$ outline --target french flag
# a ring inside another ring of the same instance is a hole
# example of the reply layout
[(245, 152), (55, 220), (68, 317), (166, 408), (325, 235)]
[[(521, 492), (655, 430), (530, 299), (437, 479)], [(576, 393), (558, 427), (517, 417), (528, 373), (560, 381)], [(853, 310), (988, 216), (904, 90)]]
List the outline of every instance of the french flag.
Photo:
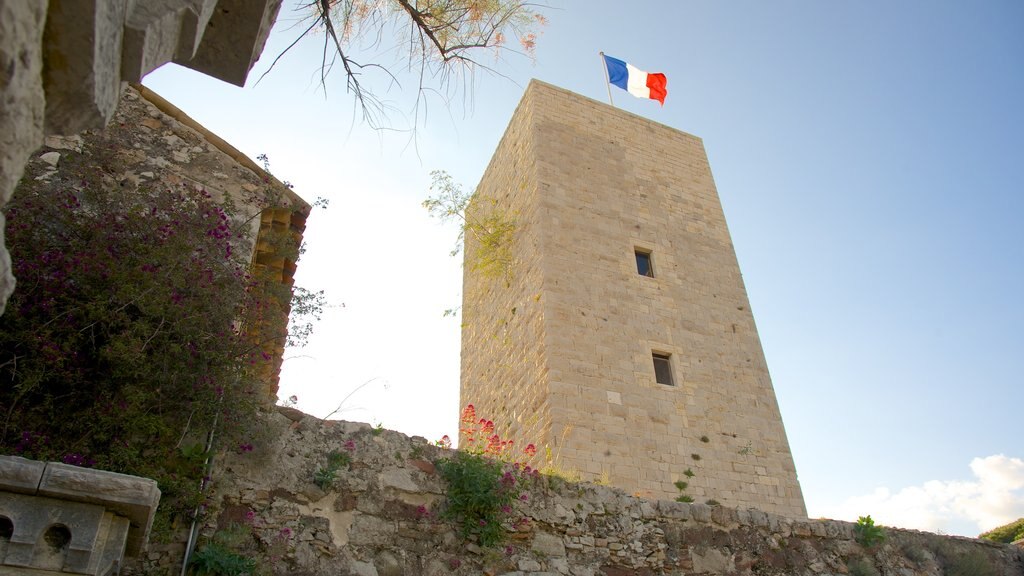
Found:
[(614, 85), (625, 90), (637, 97), (658, 100), (663, 106), (667, 91), (667, 77), (661, 73), (647, 73), (621, 60), (602, 54), (606, 64), (609, 82)]

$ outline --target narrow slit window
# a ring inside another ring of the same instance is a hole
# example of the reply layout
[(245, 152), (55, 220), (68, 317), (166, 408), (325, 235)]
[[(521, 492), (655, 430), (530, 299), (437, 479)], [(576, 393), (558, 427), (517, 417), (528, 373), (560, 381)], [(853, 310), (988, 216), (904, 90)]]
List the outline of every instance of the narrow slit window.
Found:
[(670, 355), (666, 354), (653, 353), (653, 362), (655, 370), (656, 382), (663, 385), (674, 386), (674, 382), (671, 368)]
[(638, 274), (642, 276), (654, 277), (651, 252), (638, 249), (636, 249), (635, 254)]

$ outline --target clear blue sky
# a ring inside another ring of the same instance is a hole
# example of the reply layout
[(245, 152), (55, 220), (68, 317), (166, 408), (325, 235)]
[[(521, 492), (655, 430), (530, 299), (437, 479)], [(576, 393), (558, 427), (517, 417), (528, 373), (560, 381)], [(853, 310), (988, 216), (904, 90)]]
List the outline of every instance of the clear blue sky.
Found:
[[(311, 217), (298, 280), (346, 306), (330, 309), (312, 346), (286, 361), (282, 393), (299, 395), (301, 408), (320, 416), (332, 410), (351, 389), (370, 381), (344, 405), (340, 417), (374, 422), (432, 439), (455, 431), (458, 406), (458, 323), (439, 314), (459, 301), (461, 268), (447, 256), (456, 232), (432, 222), (421, 207), (432, 169), (445, 168), (469, 188), (477, 182), (531, 76), (603, 101), (607, 98), (598, 50), (669, 77), (666, 107), (615, 91), (615, 105), (703, 138), (735, 245), (811, 516), (853, 517), (871, 513), (881, 522), (972, 535), (1001, 518), (1024, 516), (1024, 454), (1021, 441), (1024, 359), (1024, 63), (1024, 4), (1016, 0), (972, 3), (928, 0), (847, 2), (707, 0), (639, 3), (568, 1), (543, 11), (550, 21), (538, 43), (536, 64), (514, 54), (495, 64), (508, 78), (477, 74), (470, 95), (449, 107), (434, 98), (413, 142), (407, 133), (377, 132), (360, 123), (339, 76), (328, 83), (326, 97), (317, 84), (318, 43), (304, 43), (257, 86), (251, 86), (273, 57), (294, 36), (287, 7), (246, 89), (235, 88), (170, 65), (145, 79), (150, 86), (250, 156), (268, 153), (273, 171), (306, 198), (329, 197), (330, 209)], [(415, 79), (400, 73), (401, 87), (382, 94), (395, 105), (394, 124), (405, 125)]]

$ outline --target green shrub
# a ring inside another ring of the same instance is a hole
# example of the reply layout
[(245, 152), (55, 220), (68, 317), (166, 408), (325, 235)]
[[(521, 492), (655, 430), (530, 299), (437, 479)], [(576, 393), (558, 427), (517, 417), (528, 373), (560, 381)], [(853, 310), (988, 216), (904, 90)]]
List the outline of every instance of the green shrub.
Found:
[(464, 538), (475, 536), (481, 546), (490, 547), (500, 542), (504, 535), (502, 523), (511, 511), (511, 505), (519, 495), (518, 480), (512, 472), (505, 471), (502, 463), (480, 454), (457, 452), (452, 458), (438, 462), (437, 467), (447, 484), (447, 505), (444, 513), (445, 517), (456, 521)]
[(348, 467), (351, 462), (351, 458), (348, 454), (337, 452), (331, 452), (328, 456), (328, 463), (323, 467), (319, 467), (314, 473), (314, 484), (323, 490), (328, 490), (333, 484), (336, 478), (337, 472), (343, 467)]
[(997, 542), (1004, 543), (1011, 543), (1017, 540), (1024, 539), (1024, 517), (1015, 521), (981, 534), (978, 538), (986, 539)]
[(215, 542), (211, 542), (198, 549), (192, 556), (190, 562), (190, 571), (197, 576), (240, 576), (251, 573), (256, 567), (255, 559), (246, 557), (231, 550), (222, 544)]
[(983, 553), (977, 550), (973, 550), (968, 552), (951, 555), (947, 554), (943, 555), (944, 573), (947, 576), (997, 576), (998, 573), (989, 558)]
[[(435, 465), (447, 485), (447, 503), (442, 517), (456, 521), (462, 536), (467, 539), (475, 537), (481, 546), (488, 547), (496, 545), (503, 539), (505, 531), (503, 524), (512, 513), (512, 505), (522, 494), (524, 480), (539, 475), (536, 470), (527, 465), (506, 463), (513, 445), (511, 441), (502, 441), (495, 431), (494, 423), (486, 419), (477, 420), (474, 405), (468, 405), (461, 416), (461, 431), (466, 434), (466, 441), (462, 449), (449, 458), (437, 461)], [(531, 457), (536, 454), (536, 447), (531, 443), (523, 451), (524, 456)], [(438, 444), (446, 447), (451, 445), (446, 435)]]
[(880, 526), (876, 526), (870, 515), (866, 516), (860, 517), (854, 526), (854, 532), (855, 540), (864, 547), (869, 548), (884, 541), (886, 537), (884, 529)]

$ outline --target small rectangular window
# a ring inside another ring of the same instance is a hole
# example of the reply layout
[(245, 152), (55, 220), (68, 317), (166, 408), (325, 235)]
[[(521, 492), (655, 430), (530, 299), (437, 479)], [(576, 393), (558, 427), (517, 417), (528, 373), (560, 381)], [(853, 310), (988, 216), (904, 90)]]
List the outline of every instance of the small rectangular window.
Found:
[(654, 277), (651, 255), (651, 252), (636, 249), (635, 254), (638, 274), (649, 277)]
[(671, 368), (670, 355), (666, 354), (653, 353), (653, 362), (655, 370), (656, 382), (665, 385), (674, 386), (674, 382)]

